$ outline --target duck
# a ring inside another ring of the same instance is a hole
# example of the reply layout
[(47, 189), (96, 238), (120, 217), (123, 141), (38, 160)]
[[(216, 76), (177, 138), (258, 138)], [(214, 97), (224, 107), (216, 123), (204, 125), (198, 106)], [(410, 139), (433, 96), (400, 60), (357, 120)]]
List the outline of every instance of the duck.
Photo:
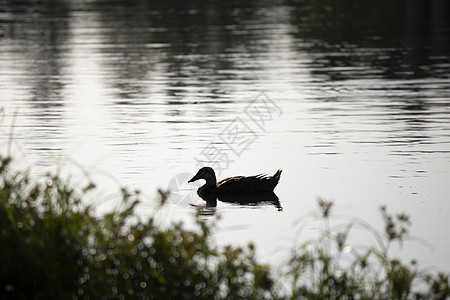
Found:
[(203, 178), (206, 182), (204, 185), (198, 188), (197, 193), (199, 196), (203, 198), (211, 196), (216, 196), (230, 194), (268, 193), (272, 192), (279, 182), (282, 170), (278, 170), (272, 177), (265, 174), (260, 174), (252, 176), (238, 176), (226, 178), (218, 182), (214, 170), (210, 167), (202, 167), (193, 178), (192, 178), (187, 182), (190, 183)]

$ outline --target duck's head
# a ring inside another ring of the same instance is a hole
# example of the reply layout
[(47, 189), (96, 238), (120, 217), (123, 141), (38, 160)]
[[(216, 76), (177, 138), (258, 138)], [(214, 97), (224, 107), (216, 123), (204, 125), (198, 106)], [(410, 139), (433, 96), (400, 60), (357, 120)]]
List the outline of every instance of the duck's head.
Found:
[(202, 179), (206, 180), (207, 184), (216, 184), (216, 178), (214, 170), (210, 167), (202, 167), (193, 178), (188, 181), (189, 183), (197, 180)]

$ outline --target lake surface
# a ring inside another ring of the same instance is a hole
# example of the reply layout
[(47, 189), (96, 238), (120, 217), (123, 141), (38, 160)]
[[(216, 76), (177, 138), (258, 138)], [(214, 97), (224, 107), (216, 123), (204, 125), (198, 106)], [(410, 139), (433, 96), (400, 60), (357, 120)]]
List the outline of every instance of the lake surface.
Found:
[[(75, 183), (82, 177), (79, 165), (100, 185), (99, 197), (92, 200), (101, 212), (113, 208), (117, 203), (112, 195), (123, 185), (141, 190), (144, 196), (140, 212), (144, 216), (154, 213), (157, 188), (171, 188), (173, 194), (166, 209), (158, 213), (162, 226), (178, 219), (191, 225), (198, 210), (211, 221), (219, 218), (216, 239), (219, 244), (255, 242), (262, 260), (279, 264), (297, 239), (294, 223), (316, 208), (317, 196), (335, 201), (337, 212), (360, 217), (381, 229), (380, 205), (386, 204), (390, 212), (410, 214), (413, 225), (411, 234), (425, 239), (434, 247), (434, 251), (419, 243), (406, 243), (402, 258), (419, 258), (420, 267), (431, 266), (438, 270), (450, 271), (450, 9), (448, 1), (318, 1), (141, 1), (2, 1), (0, 8), (0, 104), (2, 108), (0, 136), (2, 154), (8, 151), (10, 134), (15, 138), (11, 148), (19, 164), (33, 167), (33, 175), (43, 174), (62, 165), (64, 173), (71, 174)], [(206, 208), (195, 192), (198, 185), (185, 183), (200, 167), (206, 165), (214, 167), (219, 178), (283, 171), (280, 183), (276, 189), (283, 211), (272, 205), (242, 206), (219, 202), (215, 208)], [(305, 234), (317, 234), (317, 224), (311, 224)]]

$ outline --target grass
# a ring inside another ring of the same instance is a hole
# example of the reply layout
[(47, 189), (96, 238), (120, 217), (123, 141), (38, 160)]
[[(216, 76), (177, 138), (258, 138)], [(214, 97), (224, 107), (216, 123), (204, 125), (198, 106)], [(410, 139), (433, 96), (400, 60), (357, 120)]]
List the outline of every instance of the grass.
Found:
[[(401, 247), (405, 239), (409, 239), (408, 230), (410, 223), (409, 218), (406, 214), (391, 215), (384, 206), (380, 208), (381, 215), (384, 222), (384, 231), (377, 231), (363, 220), (353, 217), (351, 221), (347, 217), (341, 218), (332, 214), (333, 208), (333, 202), (318, 199), (319, 216), (314, 218), (320, 220), (322, 224), (320, 237), (315, 240), (305, 242), (292, 251), (287, 274), (290, 278), (292, 283), (290, 299), (446, 299), (450, 296), (449, 281), (449, 275), (442, 273), (434, 274), (419, 270), (417, 262), (413, 260), (409, 265), (404, 264), (398, 259), (391, 257), (389, 250), (392, 244), (399, 243)], [(357, 230), (362, 231), (376, 242), (371, 246), (353, 247), (349, 239), (352, 232)], [(303, 228), (303, 220), (296, 226)]]
[[(293, 249), (286, 267), (282, 270), (259, 263), (255, 255), (255, 247), (250, 244), (245, 247), (218, 247), (212, 238), (214, 225), (197, 218), (197, 229), (188, 230), (178, 222), (166, 229), (159, 228), (152, 216), (142, 221), (135, 213), (140, 200), (140, 194), (122, 189), (122, 207), (99, 217), (92, 206), (86, 205), (84, 200), (95, 190), (95, 185), (89, 182), (83, 187), (74, 188), (59, 176), (49, 175), (39, 180), (32, 180), (28, 173), (13, 169), (11, 156), (0, 156), (0, 299), (259, 299), (447, 299), (450, 294), (448, 274), (420, 272), (415, 264), (405, 264), (389, 256), (389, 248), (394, 243), (402, 243), (408, 236), (409, 218), (405, 215), (391, 216), (385, 207), (380, 210), (385, 224), (384, 231), (379, 232), (362, 221), (356, 219), (336, 225), (333, 214), (333, 203), (319, 199), (319, 219), (322, 225), (321, 234), (317, 239), (305, 242)], [(361, 250), (350, 247), (349, 236), (355, 228), (361, 228), (374, 237), (375, 245)], [(161, 192), (161, 205), (164, 205), (166, 194)], [(343, 253), (350, 253), (351, 260), (343, 259)], [(287, 283), (291, 287), (287, 290), (280, 288)], [(299, 222), (296, 227), (301, 228), (305, 223)]]

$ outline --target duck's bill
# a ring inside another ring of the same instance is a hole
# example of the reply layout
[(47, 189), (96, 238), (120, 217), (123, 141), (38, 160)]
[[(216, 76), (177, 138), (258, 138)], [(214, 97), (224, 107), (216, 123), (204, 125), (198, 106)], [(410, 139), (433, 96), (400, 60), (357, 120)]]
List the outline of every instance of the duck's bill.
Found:
[(189, 180), (188, 183), (190, 183), (195, 181), (201, 178), (200, 177), (199, 173), (198, 172), (194, 177)]

